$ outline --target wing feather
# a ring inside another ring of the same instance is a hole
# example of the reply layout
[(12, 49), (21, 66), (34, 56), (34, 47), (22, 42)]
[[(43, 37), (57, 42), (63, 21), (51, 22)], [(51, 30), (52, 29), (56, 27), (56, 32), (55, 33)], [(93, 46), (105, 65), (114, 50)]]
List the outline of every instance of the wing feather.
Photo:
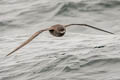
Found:
[(101, 29), (87, 24), (69, 24), (64, 26), (67, 27), (74, 25), (86, 26), (97, 30), (105, 32), (110, 34), (114, 34), (114, 33)]
[(28, 39), (19, 46), (12, 51), (8, 54), (5, 56), (8, 56), (15, 52), (16, 51), (23, 47), (30, 42), (41, 33), (47, 30), (49, 30), (49, 28), (45, 29), (35, 32), (29, 39)]

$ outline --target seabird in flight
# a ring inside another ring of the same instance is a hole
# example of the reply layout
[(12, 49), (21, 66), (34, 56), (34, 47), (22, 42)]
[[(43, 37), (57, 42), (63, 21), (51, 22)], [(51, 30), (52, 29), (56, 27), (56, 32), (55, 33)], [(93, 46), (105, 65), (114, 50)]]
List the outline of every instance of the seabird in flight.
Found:
[(62, 37), (66, 32), (66, 28), (73, 25), (77, 25), (89, 27), (97, 30), (105, 32), (111, 34), (115, 34), (113, 33), (102, 29), (86, 24), (71, 24), (65, 25), (58, 24), (54, 25), (48, 28), (40, 30), (36, 32), (28, 39), (19, 46), (12, 51), (8, 54), (6, 55), (9, 56), (10, 55), (21, 48), (27, 44), (31, 41), (41, 33), (45, 31), (49, 31), (51, 35), (55, 36), (56, 37)]

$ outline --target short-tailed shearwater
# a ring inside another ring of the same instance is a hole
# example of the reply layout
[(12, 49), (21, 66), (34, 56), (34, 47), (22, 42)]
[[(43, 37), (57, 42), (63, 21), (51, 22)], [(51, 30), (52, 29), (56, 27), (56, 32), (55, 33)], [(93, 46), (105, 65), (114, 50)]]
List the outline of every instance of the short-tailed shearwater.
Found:
[(9, 56), (10, 55), (21, 48), (27, 44), (31, 41), (41, 33), (45, 31), (49, 31), (52, 35), (58, 37), (62, 37), (66, 32), (66, 28), (73, 25), (77, 25), (89, 27), (97, 30), (105, 32), (111, 34), (115, 34), (113, 33), (102, 29), (86, 24), (71, 24), (65, 25), (58, 24), (54, 25), (48, 28), (40, 30), (34, 33), (29, 39), (24, 42), (19, 46), (13, 50), (13, 51), (6, 55)]

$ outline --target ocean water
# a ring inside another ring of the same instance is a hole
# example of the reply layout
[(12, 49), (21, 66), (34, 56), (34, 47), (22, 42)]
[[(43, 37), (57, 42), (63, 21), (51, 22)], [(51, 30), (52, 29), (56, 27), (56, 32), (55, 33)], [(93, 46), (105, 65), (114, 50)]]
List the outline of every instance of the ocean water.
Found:
[[(120, 36), (119, 37), (120, 31), (120, 15), (119, 17), (120, 11), (120, 0), (0, 0), (0, 80), (120, 80)], [(27, 39), (35, 32), (39, 30), (47, 28), (55, 24), (70, 24), (75, 23), (88, 24), (115, 33), (114, 35), (109, 34), (83, 26), (72, 26), (67, 29), (67, 33), (62, 37), (55, 37), (49, 34), (49, 32), (44, 32), (40, 34), (40, 35), (27, 45), (22, 48), (11, 55), (6, 57), (6, 55), (23, 42)]]

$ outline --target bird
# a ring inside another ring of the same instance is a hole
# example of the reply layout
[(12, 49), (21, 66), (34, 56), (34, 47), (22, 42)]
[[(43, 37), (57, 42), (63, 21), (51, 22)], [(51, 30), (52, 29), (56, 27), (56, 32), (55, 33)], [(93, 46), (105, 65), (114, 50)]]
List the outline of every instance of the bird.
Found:
[(15, 52), (26, 45), (30, 42), (41, 33), (45, 31), (49, 31), (51, 35), (55, 36), (56, 37), (60, 37), (64, 36), (64, 35), (66, 32), (66, 28), (68, 28), (70, 26), (76, 25), (89, 27), (97, 30), (105, 32), (111, 34), (115, 34), (113, 33), (102, 29), (86, 24), (70, 24), (64, 25), (60, 24), (56, 24), (48, 28), (40, 30), (36, 32), (29, 38), (20, 45), (17, 47), (12, 51), (5, 56), (8, 56)]

